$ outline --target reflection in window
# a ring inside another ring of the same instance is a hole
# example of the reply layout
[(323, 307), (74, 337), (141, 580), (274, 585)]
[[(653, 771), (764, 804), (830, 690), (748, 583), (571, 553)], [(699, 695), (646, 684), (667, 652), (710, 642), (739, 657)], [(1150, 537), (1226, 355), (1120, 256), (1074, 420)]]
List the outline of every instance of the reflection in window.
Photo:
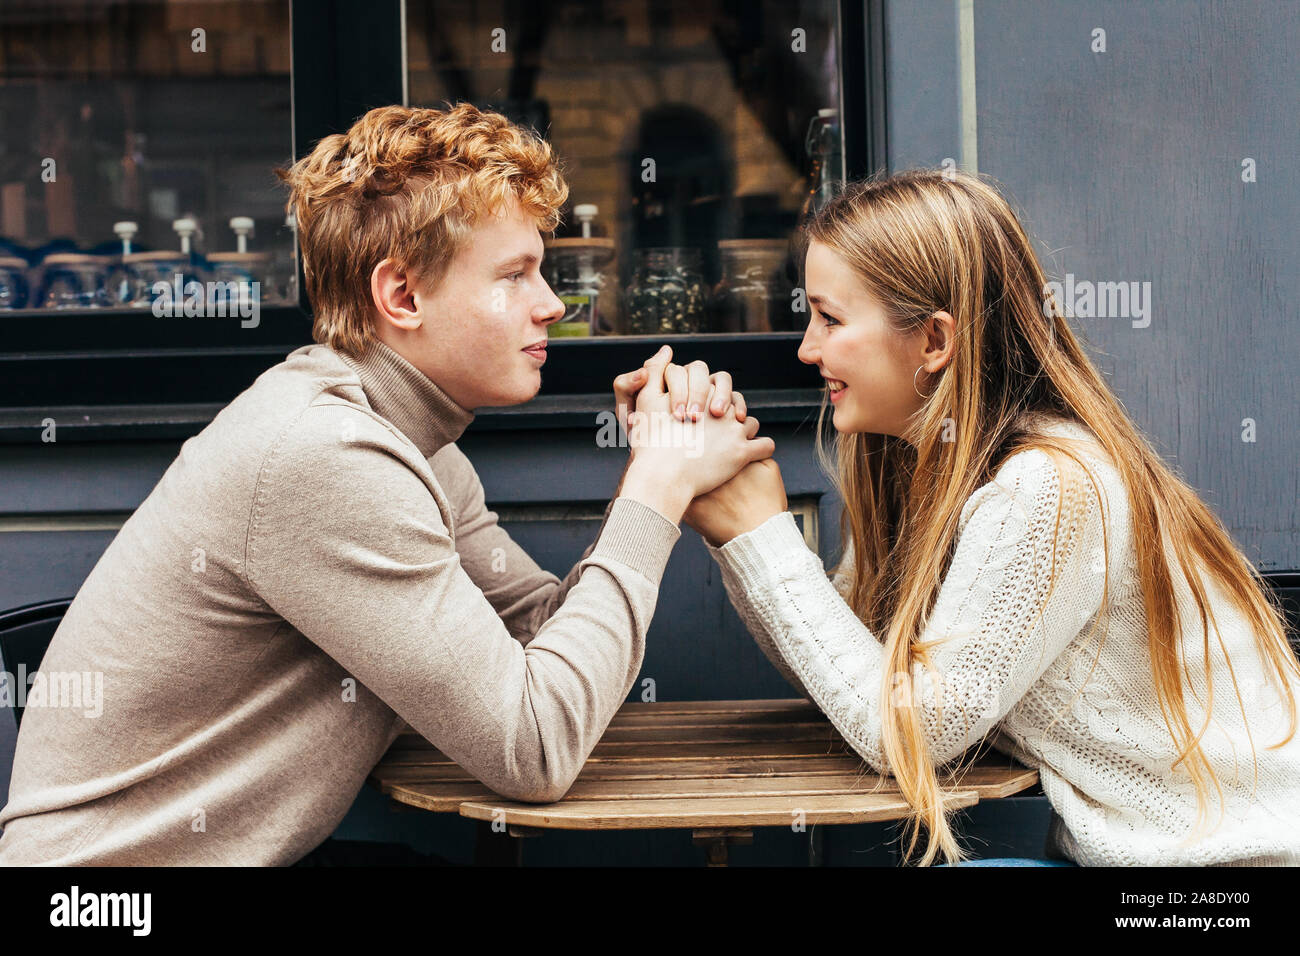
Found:
[(158, 0), (83, 4), (7, 3), (0, 7), (0, 118), (5, 132), (0, 158), (0, 309), (147, 308), (157, 300), (150, 287), (157, 280), (197, 281), (221, 295), (242, 295), (256, 280), (263, 305), (297, 301), (292, 230), (285, 222), (283, 193), (271, 170), (291, 158), (289, 0), (175, 3)]
[(739, 2), (724, 0), (584, 0), (548, 5), (477, 0), (407, 0), (408, 79), (411, 105), (440, 107), (462, 101), (498, 111), (547, 135), (564, 162), (573, 203), (547, 252), (548, 280), (570, 308), (565, 320), (551, 327), (551, 335), (651, 334), (801, 330), (807, 317), (797, 311), (789, 239), (798, 222), (843, 183), (835, 5), (827, 0)]

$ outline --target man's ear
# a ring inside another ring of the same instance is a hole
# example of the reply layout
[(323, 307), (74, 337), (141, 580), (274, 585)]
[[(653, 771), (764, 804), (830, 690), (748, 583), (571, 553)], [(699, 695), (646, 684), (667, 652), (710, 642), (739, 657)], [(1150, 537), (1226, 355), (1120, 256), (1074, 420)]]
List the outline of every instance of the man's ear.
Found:
[(372, 299), (375, 307), (378, 321), (405, 331), (414, 331), (420, 327), (422, 320), (415, 300), (414, 277), (398, 267), (392, 259), (383, 259), (372, 271), (370, 283)]
[(940, 311), (933, 314), (928, 320), (924, 328), (925, 336), (925, 344), (922, 356), (927, 372), (932, 374), (944, 368), (951, 359), (955, 343), (955, 321), (949, 312)]

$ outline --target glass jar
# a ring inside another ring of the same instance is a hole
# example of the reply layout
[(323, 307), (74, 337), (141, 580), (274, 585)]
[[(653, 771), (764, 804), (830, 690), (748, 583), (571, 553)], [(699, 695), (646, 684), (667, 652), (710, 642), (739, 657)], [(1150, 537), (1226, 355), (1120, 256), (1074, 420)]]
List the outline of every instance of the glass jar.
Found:
[(788, 241), (780, 239), (740, 239), (719, 241), (718, 245), (722, 264), (722, 276), (708, 299), (708, 331), (729, 333), (787, 331), (793, 328), (791, 313), (791, 287), (785, 276), (784, 267), (788, 250)]
[(676, 247), (656, 247), (637, 250), (635, 272), (624, 297), (624, 333), (654, 335), (691, 333), (703, 331), (705, 294), (699, 249)]
[(555, 294), (566, 306), (565, 318), (548, 326), (548, 337), (563, 337), (605, 335), (617, 332), (617, 280), (609, 268), (615, 257), (615, 244), (613, 239), (596, 237), (579, 237), (545, 240), (545, 267), (547, 280)]
[(117, 308), (129, 307), (134, 303), (139, 287), (139, 278), (135, 270), (126, 260), (128, 255), (115, 257), (108, 270), (105, 283), (106, 293), (110, 307)]
[(43, 262), (41, 289), (37, 305), (41, 308), (52, 309), (74, 309), (103, 308), (109, 305), (106, 283), (107, 262), (104, 257), (77, 253), (54, 253), (46, 256)]
[(261, 291), (261, 302), (265, 305), (297, 305), (299, 300), (298, 291), (298, 267), (295, 217), (291, 213), (285, 219), (283, 226), (277, 230), (267, 276)]
[[(136, 284), (134, 297), (129, 305), (136, 308), (158, 308), (169, 314), (175, 309), (182, 310), (185, 299), (190, 296), (189, 283), (202, 280), (192, 254), (178, 251), (155, 251), (125, 254), (122, 258), (123, 266), (131, 272)], [(166, 290), (155, 290), (159, 283), (168, 286)]]
[(269, 283), (268, 274), (271, 269), (270, 257), (267, 253), (237, 252), (222, 252), (207, 255), (211, 278), (208, 289), (208, 304), (211, 315), (218, 316), (242, 315), (248, 310), (261, 307), (265, 302), (262, 293)]
[(0, 256), (0, 310), (23, 309), (27, 304), (28, 291), (26, 279), (27, 260), (16, 256)]
[(837, 109), (820, 109), (810, 122), (805, 139), (805, 152), (808, 158), (809, 168), (807, 193), (800, 212), (799, 222), (805, 222), (837, 194), (844, 187), (840, 132)]

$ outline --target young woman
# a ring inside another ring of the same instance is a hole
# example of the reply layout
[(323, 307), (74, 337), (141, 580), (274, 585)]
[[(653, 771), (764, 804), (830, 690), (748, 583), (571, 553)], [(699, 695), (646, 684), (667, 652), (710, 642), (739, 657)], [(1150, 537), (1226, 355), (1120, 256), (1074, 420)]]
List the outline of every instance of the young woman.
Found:
[(941, 800), (941, 781), (983, 740), (1037, 770), (1053, 811), (1047, 854), (1083, 865), (1267, 865), (1300, 863), (1300, 738), (1295, 734), (1299, 674), (1277, 604), (1215, 516), (1151, 448), (1087, 357), (1053, 300), (1028, 238), (1007, 202), (981, 178), (915, 171), (853, 185), (822, 210), (800, 235), (811, 318), (798, 355), (826, 378), (835, 434), (833, 462), (821, 442), (826, 403), (819, 418), (817, 452), (843, 499), (843, 556), (830, 579), (792, 520), (776, 463), (760, 460), (691, 505), (684, 519), (704, 536), (720, 566), (728, 595), (761, 648), (794, 687), (819, 706), (872, 770), (891, 774), (913, 810), (909, 859), (923, 824), (929, 838), (921, 864), (965, 859)]

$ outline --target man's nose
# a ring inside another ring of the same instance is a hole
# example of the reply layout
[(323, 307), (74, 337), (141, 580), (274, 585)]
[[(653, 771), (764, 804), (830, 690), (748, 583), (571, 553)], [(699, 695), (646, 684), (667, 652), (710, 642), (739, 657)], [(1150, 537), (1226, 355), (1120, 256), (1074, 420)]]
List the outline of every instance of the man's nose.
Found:
[(542, 304), (537, 315), (539, 321), (552, 322), (561, 319), (565, 315), (566, 309), (565, 304), (548, 288), (548, 293), (550, 301)]

